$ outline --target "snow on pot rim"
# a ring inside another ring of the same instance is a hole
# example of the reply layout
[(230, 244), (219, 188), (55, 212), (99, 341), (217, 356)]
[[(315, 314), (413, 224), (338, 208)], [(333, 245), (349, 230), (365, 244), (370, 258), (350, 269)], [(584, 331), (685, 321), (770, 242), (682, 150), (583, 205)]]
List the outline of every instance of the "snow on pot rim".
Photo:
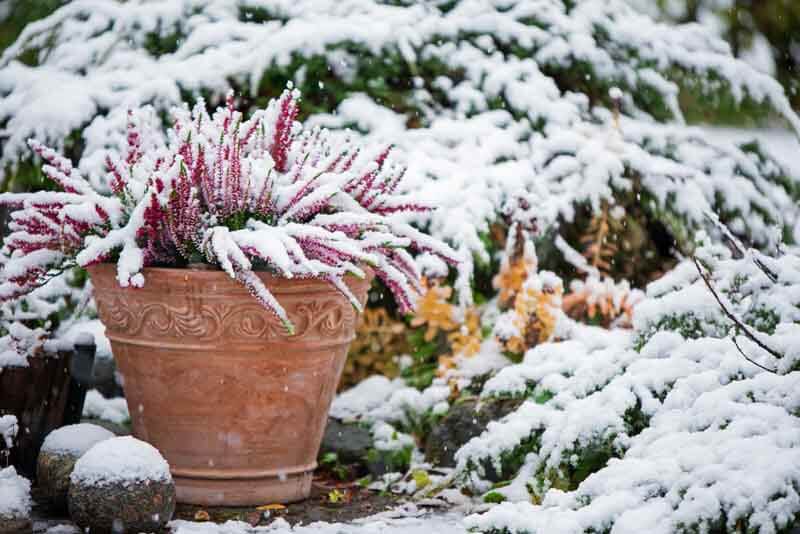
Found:
[(132, 481), (153, 481), (170, 483), (172, 479), (168, 464), (156, 448), (145, 442), (129, 436), (108, 439), (98, 443), (91, 448), (76, 462), (75, 467), (70, 479), (73, 484), (98, 485)]
[(98, 443), (115, 437), (115, 434), (104, 428), (90, 423), (80, 423), (78, 424), (68, 425), (55, 430), (47, 436), (40, 451), (51, 454), (69, 454), (77, 457), (81, 456)]

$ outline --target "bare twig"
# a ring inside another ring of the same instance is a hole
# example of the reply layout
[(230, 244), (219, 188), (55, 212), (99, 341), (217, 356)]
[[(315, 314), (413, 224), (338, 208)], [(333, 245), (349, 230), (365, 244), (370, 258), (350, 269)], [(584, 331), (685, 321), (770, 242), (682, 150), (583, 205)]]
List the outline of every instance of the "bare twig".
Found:
[(705, 215), (722, 233), (727, 242), (728, 248), (731, 249), (735, 256), (742, 257), (749, 256), (759, 269), (774, 283), (778, 282), (778, 277), (776, 273), (769, 268), (757, 255), (753, 253), (752, 249), (747, 249), (744, 245), (719, 218), (717, 214), (706, 210)]
[[(714, 288), (708, 276), (704, 271), (698, 259), (694, 255), (692, 258), (699, 274), (705, 284), (716, 300), (720, 308), (723, 312), (736, 326), (743, 334), (761, 348), (777, 359), (781, 358), (784, 356), (765, 344), (754, 335), (746, 325), (729, 310), (725, 305), (717, 292)], [(777, 374), (776, 370), (770, 369), (754, 361), (744, 353), (738, 344), (734, 335), (733, 342), (741, 354), (750, 362), (764, 370)]]
[(771, 373), (778, 374), (777, 370), (773, 370), (759, 363), (747, 356), (738, 343), (735, 335), (732, 340), (737, 349), (744, 358), (749, 362), (766, 371)]

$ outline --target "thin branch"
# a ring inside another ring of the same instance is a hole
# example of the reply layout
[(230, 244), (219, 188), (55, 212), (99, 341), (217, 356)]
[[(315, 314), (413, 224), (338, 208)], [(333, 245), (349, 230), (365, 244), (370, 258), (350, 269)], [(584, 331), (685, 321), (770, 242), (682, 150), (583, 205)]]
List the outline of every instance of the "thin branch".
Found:
[(705, 217), (708, 219), (722, 232), (723, 236), (727, 242), (728, 248), (735, 254), (737, 254), (741, 257), (749, 256), (755, 264), (773, 283), (777, 283), (778, 279), (777, 274), (773, 271), (759, 258), (752, 251), (752, 249), (746, 249), (744, 245), (730, 230), (719, 218), (717, 214), (706, 210)]
[(734, 344), (740, 353), (747, 361), (768, 372), (775, 374), (779, 374), (777, 370), (771, 369), (755, 361), (749, 357), (745, 353), (740, 346), (737, 341), (736, 337), (735, 335), (732, 339)]
[(765, 263), (759, 258), (752, 254), (752, 258), (757, 267), (770, 279), (772, 283), (778, 283), (778, 277), (776, 273), (767, 267)]
[[(707, 275), (704, 271), (698, 259), (694, 256), (691, 256), (700, 276), (709, 290), (712, 294), (723, 312), (736, 326), (743, 334), (761, 348), (777, 359), (780, 359), (784, 356), (772, 349), (757, 338), (742, 321), (735, 316), (725, 305), (715, 289)], [(777, 374), (777, 371), (769, 369), (763, 366), (758, 364), (746, 356), (739, 346), (734, 335), (733, 341), (737, 348), (747, 360), (761, 368), (770, 372)]]

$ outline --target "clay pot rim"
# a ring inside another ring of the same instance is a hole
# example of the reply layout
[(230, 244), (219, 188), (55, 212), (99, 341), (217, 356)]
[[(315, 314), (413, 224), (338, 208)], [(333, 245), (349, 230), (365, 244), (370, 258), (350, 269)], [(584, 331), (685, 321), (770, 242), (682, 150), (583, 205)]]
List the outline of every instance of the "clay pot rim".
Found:
[[(159, 290), (159, 286), (169, 286), (171, 290), (179, 290), (176, 283), (186, 283), (188, 278), (195, 281), (201, 279), (208, 283), (217, 283), (229, 286), (225, 293), (249, 292), (246, 287), (220, 268), (164, 267), (145, 267), (141, 271), (145, 278), (145, 285), (140, 288), (120, 286), (116, 277), (117, 263), (104, 262), (86, 267), (94, 286), (98, 287), (97, 282), (104, 278), (108, 281), (110, 276), (112, 283), (101, 283), (105, 288), (113, 287), (118, 290), (125, 291), (129, 290), (138, 291)], [(323, 293), (334, 292), (341, 295), (340, 291), (328, 280), (317, 277), (301, 277), (287, 278), (271, 271), (254, 271), (272, 293), (277, 294), (314, 291)], [(361, 266), (366, 276), (362, 279), (350, 273), (344, 276), (345, 283), (366, 280), (370, 285), (374, 277), (374, 271), (368, 266)]]
[[(193, 263), (183, 267), (159, 266), (152, 266), (144, 267), (139, 271), (144, 274), (148, 272), (156, 273), (161, 272), (167, 273), (184, 272), (209, 273), (219, 273), (230, 279), (230, 275), (221, 268), (213, 264), (197, 263)], [(298, 275), (292, 278), (288, 278), (273, 270), (263, 269), (254, 269), (251, 271), (262, 277), (266, 276), (271, 278), (290, 281), (297, 280), (314, 280), (327, 281), (323, 279), (315, 276), (304, 276)], [(86, 271), (116, 269), (118, 263), (114, 262), (101, 262), (84, 267)], [(367, 278), (374, 274), (372, 267), (368, 265), (362, 265), (358, 266), (365, 272)], [(358, 279), (362, 279), (347, 271), (345, 278), (352, 277)]]

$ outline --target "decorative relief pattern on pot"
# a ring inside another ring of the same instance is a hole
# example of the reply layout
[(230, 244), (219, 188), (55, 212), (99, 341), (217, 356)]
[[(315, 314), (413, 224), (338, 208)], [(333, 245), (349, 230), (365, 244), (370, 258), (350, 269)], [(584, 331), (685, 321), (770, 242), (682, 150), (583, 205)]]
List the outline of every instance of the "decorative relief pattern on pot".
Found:
[(296, 337), (300, 338), (310, 335), (318, 335), (322, 337), (329, 337), (354, 328), (355, 318), (355, 312), (351, 305), (342, 299), (316, 301), (298, 304), (290, 314), (297, 327)]
[[(206, 341), (229, 335), (242, 340), (272, 340), (289, 338), (279, 320), (256, 302), (244, 304), (228, 304), (216, 301), (211, 304), (197, 298), (183, 299), (184, 305), (162, 302), (144, 304), (127, 292), (97, 292), (96, 299), (99, 315), (110, 332), (131, 337), (138, 336), (150, 337), (189, 338)], [(303, 301), (283, 303), (296, 327), (295, 338), (315, 337), (330, 338), (352, 330), (355, 322), (355, 311), (346, 299), (337, 297), (307, 302)]]

